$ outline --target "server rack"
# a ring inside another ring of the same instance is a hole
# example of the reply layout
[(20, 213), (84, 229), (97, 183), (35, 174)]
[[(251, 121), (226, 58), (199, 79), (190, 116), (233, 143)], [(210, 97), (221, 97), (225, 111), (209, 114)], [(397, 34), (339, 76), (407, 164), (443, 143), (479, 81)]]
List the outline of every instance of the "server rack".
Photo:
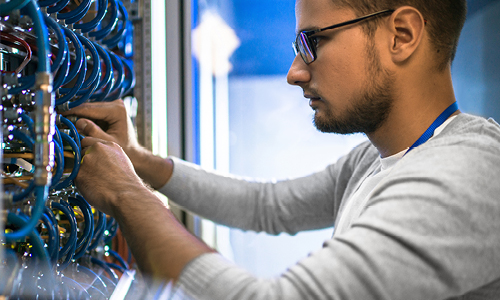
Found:
[[(0, 295), (9, 297), (34, 297), (66, 299), (97, 297), (107, 299), (120, 299), (148, 294), (149, 290), (134, 277), (133, 261), (122, 237), (114, 237), (119, 230), (115, 220), (89, 206), (73, 185), (81, 158), (80, 135), (73, 126), (74, 119), (63, 117), (61, 112), (87, 101), (107, 101), (127, 97), (137, 100), (137, 132), (142, 144), (151, 150), (151, 44), (151, 0), (136, 1), (132, 0), (11, 0), (0, 2), (0, 91), (2, 123), (0, 161), (3, 167), (0, 189), (0, 209), (2, 213), (0, 220)], [(129, 290), (134, 281), (136, 290)]]

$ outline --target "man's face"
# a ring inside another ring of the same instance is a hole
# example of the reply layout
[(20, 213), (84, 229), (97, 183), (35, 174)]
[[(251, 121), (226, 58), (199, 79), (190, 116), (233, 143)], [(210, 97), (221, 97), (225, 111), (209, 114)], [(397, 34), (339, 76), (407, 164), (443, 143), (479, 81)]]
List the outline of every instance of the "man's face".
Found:
[[(307, 66), (298, 54), (288, 72), (288, 83), (302, 87), (304, 91), (304, 96), (310, 99), (310, 105), (315, 111), (314, 122), (319, 131), (332, 132), (344, 134), (358, 132), (370, 133), (379, 128), (386, 118), (392, 105), (392, 81), (390, 73), (382, 68), (374, 40), (365, 34), (361, 25), (356, 24), (350, 26), (321, 32), (314, 36), (318, 38), (317, 51), (317, 59)], [(297, 0), (296, 9), (297, 31), (317, 29), (353, 19), (357, 17), (350, 9), (340, 9), (334, 5), (332, 0)]]

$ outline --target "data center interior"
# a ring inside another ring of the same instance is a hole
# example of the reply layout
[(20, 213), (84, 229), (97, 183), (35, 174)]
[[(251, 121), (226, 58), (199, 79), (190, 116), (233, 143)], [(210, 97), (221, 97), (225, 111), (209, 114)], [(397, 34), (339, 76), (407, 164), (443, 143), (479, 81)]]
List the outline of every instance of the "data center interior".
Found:
[[(286, 85), (286, 73), (293, 58), (290, 44), (295, 34), (294, 0), (186, 0), (168, 1), (129, 0), (0, 0), (0, 92), (2, 121), (2, 181), (0, 193), (0, 263), (0, 297), (14, 299), (28, 295), (52, 296), (58, 299), (90, 298), (105, 299), (133, 299), (151, 292), (141, 281), (132, 257), (115, 221), (92, 207), (79, 194), (73, 183), (81, 161), (80, 136), (72, 123), (76, 120), (60, 116), (61, 112), (85, 102), (124, 99), (142, 145), (161, 156), (173, 155), (219, 171), (253, 177), (278, 178), (303, 175), (323, 167), (365, 139), (362, 135), (326, 137), (313, 129), (310, 110), (299, 89)], [(452, 69), (455, 90), (462, 111), (500, 119), (499, 85), (500, 53), (500, 0), (469, 0), (467, 20)], [(172, 210), (190, 230), (230, 259), (259, 276), (274, 276), (317, 247), (331, 235), (331, 230), (302, 233), (292, 237), (284, 235), (277, 237), (225, 228), (190, 214), (172, 205)], [(302, 157), (298, 165), (295, 157)]]

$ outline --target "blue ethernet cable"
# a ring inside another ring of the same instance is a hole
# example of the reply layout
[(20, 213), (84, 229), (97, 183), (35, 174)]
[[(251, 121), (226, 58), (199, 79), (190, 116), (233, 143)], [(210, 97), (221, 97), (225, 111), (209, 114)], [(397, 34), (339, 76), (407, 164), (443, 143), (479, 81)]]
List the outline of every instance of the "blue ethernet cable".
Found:
[[(55, 105), (58, 106), (63, 104), (71, 100), (78, 92), (81, 88), (85, 80), (85, 78), (87, 70), (87, 64), (86, 59), (83, 59), (83, 64), (78, 75), (77, 79), (72, 88), (66, 89), (68, 92), (64, 95), (57, 99), (56, 100)], [(60, 88), (59, 91), (62, 92), (63, 88)], [(70, 77), (69, 74), (68, 77)]]
[[(98, 55), (96, 50), (94, 46), (85, 38), (83, 36), (79, 35), (73, 33), (75, 38), (77, 38), (79, 42), (77, 47), (80, 48), (82, 56), (83, 61), (83, 65), (86, 71), (87, 64), (87, 60), (85, 57), (84, 45), (90, 51), (93, 62)], [(93, 68), (92, 72), (89, 77), (82, 84), (78, 90), (87, 88), (91, 85), (98, 75), (100, 68)], [(60, 93), (65, 94), (71, 92), (73, 88), (59, 88)], [(65, 29), (66, 32), (73, 32), (68, 29)], [(73, 34), (68, 36), (73, 37)], [(72, 73), (72, 71), (69, 72)]]
[(100, 72), (100, 57), (94, 44), (90, 40), (85, 37), (81, 35), (77, 34), (77, 36), (81, 42), (84, 47), (89, 50), (93, 64), (92, 72), (84, 83), (81, 89), (77, 95), (81, 95), (87, 92), (86, 89), (88, 89), (95, 80), (100, 80), (98, 79)]
[(99, 267), (103, 268), (106, 273), (110, 276), (112, 281), (116, 284), (118, 283), (118, 277), (114, 271), (112, 271), (110, 267), (104, 262), (94, 257), (90, 257), (92, 263), (99, 266)]
[[(106, 101), (115, 100), (117, 95), (118, 95), (116, 91), (119, 90), (121, 91), (122, 84), (125, 79), (125, 73), (123, 63), (119, 56), (112, 52), (109, 52), (112, 63), (113, 68), (117, 71), (117, 76), (113, 86), (109, 94), (104, 100)], [(113, 98), (114, 93), (115, 97)]]
[(51, 18), (45, 15), (44, 18), (48, 26), (54, 31), (57, 36), (57, 44), (59, 49), (55, 60), (51, 67), (51, 71), (53, 74), (54, 79), (53, 86), (53, 90), (57, 90), (62, 84), (66, 77), (69, 73), (70, 57), (65, 35), (63, 29)]
[(56, 13), (57, 13), (67, 6), (69, 4), (70, 0), (59, 0), (56, 5), (47, 8), (47, 13), (51, 14)]
[(70, 131), (70, 133), (72, 137), (75, 141), (79, 148), (81, 149), (80, 135), (79, 134), (74, 124), (66, 118), (61, 115), (57, 115), (57, 123), (60, 123), (65, 125)]
[(121, 98), (125, 95), (130, 92), (130, 91), (135, 85), (135, 75), (131, 65), (130, 64), (127, 60), (123, 59), (123, 63), (128, 74), (129, 75), (126, 79), (121, 93), (120, 94), (119, 98)]
[(79, 73), (81, 68), (84, 64), (85, 60), (85, 54), (83, 46), (78, 38), (74, 32), (65, 27), (61, 27), (75, 48), (75, 58), (73, 63), (71, 63), (71, 68), (67, 77), (63, 82), (63, 86), (68, 83), (75, 78), (75, 76)]
[(76, 29), (80, 29), (82, 33), (83, 33), (89, 32), (95, 29), (101, 23), (104, 18), (105, 14), (107, 13), (108, 1), (109, 0), (99, 0), (98, 5), (98, 11), (95, 17), (95, 18), (88, 22), (79, 24), (74, 24), (74, 28)]
[(73, 211), (72, 207), (66, 201), (62, 200), (59, 202), (52, 202), (51, 207), (60, 211), (65, 215), (70, 225), (70, 235), (66, 243), (59, 251), (59, 257), (62, 257), (68, 254), (72, 248), (76, 248), (77, 234), (77, 230), (78, 230), (76, 218)]
[[(62, 262), (57, 265), (57, 271), (61, 271), (67, 268), (72, 262), (72, 261), (74, 254), (74, 248), (70, 248), (70, 251), (66, 256)], [(61, 259), (61, 256), (60, 257)]]
[(48, 197), (48, 187), (44, 186), (34, 186), (35, 194), (35, 203), (32, 209), (31, 213), (31, 217), (29, 221), (24, 224), (25, 226), (18, 230), (13, 232), (5, 233), (5, 240), (8, 242), (12, 242), (20, 240), (31, 234), (31, 232), (35, 230), (35, 227), (38, 223), (42, 215), (45, 206), (45, 202)]
[(56, 126), (55, 128), (55, 132), (53, 136), (53, 141), (57, 143), (61, 147), (59, 148), (63, 148), (63, 145), (62, 138), (61, 138), (59, 129)]
[[(86, 8), (88, 11), (88, 7), (90, 7), (92, 1), (90, 0), (84, 0), (80, 2), (80, 3), (76, 8), (71, 10), (71, 11), (64, 13), (58, 13), (57, 16), (58, 19), (63, 20), (70, 19), (78, 16), (82, 13), (86, 14)], [(73, 22), (65, 22), (68, 23), (75, 23)]]
[[(67, 45), (64, 34), (58, 24), (54, 20), (49, 17), (45, 15), (43, 18), (46, 25), (52, 28), (55, 32), (58, 38), (58, 48), (64, 50), (59, 50), (54, 63), (50, 66), (51, 73), (55, 73), (61, 66), (66, 61), (65, 56), (67, 56)], [(33, 75), (20, 77), (18, 80), (21, 85), (9, 89), (9, 94), (18, 94), (25, 90), (32, 88), (35, 84), (36, 78), (34, 73)], [(60, 87), (60, 78), (57, 83)]]
[[(53, 278), (50, 275), (50, 263), (48, 253), (46, 249), (44, 248), (42, 240), (38, 232), (33, 228), (26, 235), (22, 236), (22, 239), (29, 237), (33, 252), (36, 256), (41, 267), (41, 269), (47, 273), (45, 281), (49, 286)], [(7, 216), (7, 223), (12, 224), (19, 227), (25, 228), (29, 227), (29, 223), (33, 220), (33, 216), (29, 219), (23, 214), (18, 215), (10, 211)]]
[(60, 132), (60, 134), (63, 140), (67, 142), (71, 147), (74, 153), (74, 163), (73, 168), (69, 176), (66, 178), (61, 182), (57, 183), (53, 189), (58, 190), (64, 189), (65, 188), (69, 186), (76, 177), (78, 173), (80, 168), (81, 158), (81, 154), (80, 149), (76, 143), (75, 140), (65, 133), (64, 132)]
[(34, 180), (31, 180), (30, 183), (27, 188), (25, 188), (22, 192), (15, 194), (12, 195), (14, 204), (15, 203), (18, 202), (24, 199), (34, 191), (35, 185)]
[(47, 244), (48, 254), (52, 262), (57, 262), (58, 258), (59, 246), (59, 238), (56, 226), (57, 222), (52, 213), (48, 207), (44, 207), (44, 212), (41, 219), (43, 223), (47, 229), (48, 233), (48, 242)]
[(114, 263), (106, 262), (106, 263), (109, 267), (114, 269), (122, 273), (125, 273), (126, 269), (119, 265)]
[[(86, 102), (90, 97), (96, 89), (99, 83), (99, 78), (97, 78), (92, 84), (91, 86), (84, 95), (83, 95), (78, 99), (74, 101), (69, 102), (68, 107), (70, 109), (71, 109), (80, 105)], [(95, 69), (95, 64), (94, 67)]]
[(96, 226), (95, 227), (94, 235), (94, 239), (92, 243), (90, 245), (88, 249), (88, 251), (90, 251), (96, 248), (101, 240), (104, 234), (106, 227), (106, 216), (103, 212), (99, 211), (97, 211), (98, 215), (98, 222)]
[(117, 252), (110, 249), (110, 250), (107, 251), (111, 256), (117, 260), (124, 269), (129, 269), (129, 266), (125, 261)]
[[(86, 15), (90, 8), (91, 4), (91, 0), (84, 0), (85, 1), (82, 1), (80, 7), (79, 5), (76, 9), (64, 14), (71, 14), (72, 16), (64, 19), (66, 24), (71, 24), (75, 23), (79, 21)], [(57, 18), (60, 18), (61, 13), (59, 13)], [(81, 11), (77, 12), (76, 11), (81, 8)]]
[(109, 55), (107, 51), (100, 45), (96, 43), (94, 43), (95, 46), (100, 58), (104, 63), (106, 69), (105, 72), (102, 76), (102, 78), (97, 88), (98, 91), (107, 85), (110, 85), (111, 81), (113, 77), (113, 72), (111, 60)]
[(59, 271), (65, 269), (72, 259), (76, 249), (77, 237), (77, 230), (78, 230), (76, 218), (73, 211), (72, 207), (70, 206), (68, 202), (62, 200), (59, 202), (52, 202), (51, 207), (60, 211), (67, 217), (70, 227), (70, 235), (66, 243), (59, 251), (59, 259), (65, 256), (65, 260), (59, 265), (58, 269)]
[(36, 80), (35, 76), (34, 75), (30, 75), (30, 76), (19, 77), (18, 80), (19, 84), (15, 87), (10, 87), (8, 91), (9, 95), (14, 95), (22, 93), (22, 91), (30, 89), (34, 87)]
[[(18, 291), (20, 294), (24, 294), (28, 293), (37, 295), (37, 298), (43, 298), (48, 297), (48, 299), (52, 299), (54, 295), (53, 287), (55, 283), (54, 278), (52, 275), (50, 262), (47, 250), (44, 247), (43, 241), (40, 235), (36, 229), (33, 229), (28, 235), (23, 238), (23, 242), (26, 237), (29, 238), (30, 252), (36, 260), (34, 266), (24, 279), (27, 279), (36, 274), (44, 274), (44, 276), (37, 276), (33, 282), (24, 280), (21, 281), (21, 285)], [(22, 212), (18, 212), (18, 214), (10, 212), (7, 217), (7, 222), (19, 227), (26, 226), (30, 222), (30, 218)]]
[(22, 112), (21, 114), (20, 112), (20, 116), (22, 120), (28, 127), (30, 133), (32, 138), (34, 135), (34, 128), (33, 121), (28, 115), (26, 112)]
[[(90, 51), (92, 59), (94, 63), (91, 74), (89, 76), (84, 82), (81, 87), (75, 94), (82, 95), (79, 99), (69, 102), (69, 108), (73, 108), (87, 101), (95, 90), (100, 82), (99, 76), (100, 72), (100, 60), (99, 55), (93, 43), (86, 38), (80, 35), (77, 35), (81, 43)], [(73, 97), (74, 89), (61, 88), (58, 90), (62, 93), (68, 93), (56, 101), (56, 105), (62, 104), (68, 101)], [(69, 98), (68, 95), (73, 95)]]
[(104, 87), (102, 91), (94, 93), (90, 98), (96, 101), (102, 101), (106, 97), (107, 97), (111, 90), (113, 86), (113, 71), (111, 59), (108, 51), (98, 44), (95, 44), (96, 48), (98, 51), (102, 60), (104, 61), (105, 65), (106, 71), (99, 85), (96, 90), (100, 90)]
[(43, 72), (50, 73), (50, 63), (49, 56), (51, 52), (49, 43), (48, 38), (48, 32), (42, 13), (35, 0), (30, 0), (23, 9), (26, 9), (33, 22), (33, 26), (35, 35), (37, 36), (36, 40), (36, 44), (38, 49), (38, 61), (37, 72)]
[(55, 252), (52, 256), (51, 254), (52, 260), (55, 264), (59, 258), (60, 240), (59, 232), (57, 227), (58, 223), (55, 217), (55, 216), (50, 208), (46, 206), (44, 210), (44, 216), (45, 214), (48, 218), (54, 225), (56, 235), (55, 244)]
[(106, 45), (110, 48), (114, 48), (123, 37), (125, 35), (126, 31), (126, 25), (128, 21), (128, 14), (125, 8), (125, 7), (121, 1), (117, 1), (118, 6), (121, 16), (122, 22), (121, 27), (120, 27), (115, 35), (109, 38), (102, 40), (102, 43)]
[(23, 90), (24, 90), (28, 89), (34, 86), (36, 80), (34, 75), (29, 75), (31, 76), (22, 76), (18, 78), (19, 86), (10, 89), (9, 92), (10, 94), (14, 94), (19, 93)]
[[(44, 15), (43, 19), (48, 27), (52, 28), (57, 36), (58, 42), (58, 48), (59, 50), (57, 54), (53, 64), (51, 66), (51, 73), (55, 74), (57, 70), (61, 67), (66, 60), (65, 58), (67, 55), (68, 50), (66, 41), (65, 40), (65, 36), (60, 27), (53, 19), (45, 15)], [(35, 74), (18, 78), (20, 84), (18, 87), (12, 88), (9, 91), (10, 94), (18, 94), (25, 90), (33, 87), (36, 81)], [(59, 86), (61, 84), (58, 82)]]
[[(56, 170), (52, 177), (51, 184), (51, 189), (55, 189), (54, 188), (59, 182), (63, 175), (64, 171), (64, 159), (63, 148), (59, 146), (58, 142), (54, 142), (54, 153), (56, 164)], [(60, 134), (62, 134), (61, 131)]]
[(85, 224), (82, 236), (78, 239), (77, 243), (77, 247), (75, 252), (74, 259), (77, 259), (83, 256), (88, 248), (93, 237), (94, 225), (94, 221), (91, 207), (84, 198), (79, 195), (75, 197), (67, 197), (70, 204), (79, 206), (83, 214), (84, 218), (84, 222)]
[(65, 54), (65, 58), (61, 68), (58, 71), (54, 78), (53, 85), (53, 89), (54, 91), (59, 89), (63, 84), (64, 80), (68, 77), (71, 63), (69, 51)]
[(58, 52), (54, 61), (52, 64), (51, 68), (51, 72), (54, 73), (61, 67), (64, 61), (64, 57), (66, 56), (67, 49), (66, 38), (63, 31), (61, 29), (57, 22), (53, 20), (53, 19), (46, 15), (45, 14), (44, 18), (46, 25), (52, 29), (55, 33), (57, 37)]
[[(33, 22), (34, 33), (37, 36), (36, 43), (38, 50), (38, 60), (37, 72), (43, 72), (50, 73), (50, 62), (48, 58), (50, 53), (50, 48), (48, 38), (48, 31), (42, 14), (35, 0), (25, 1), (14, 1), (16, 0), (2, 4), (2, 14), (13, 7), (18, 8), (22, 8), (22, 11), (27, 13), (31, 18)], [(34, 86), (35, 82), (35, 77), (31, 77), (25, 78), (20, 82), (24, 80), (29, 81), (15, 88), (10, 88), (8, 92), (10, 94), (18, 94), (25, 90)]]
[(110, 16), (108, 24), (97, 31), (89, 32), (89, 37), (93, 37), (97, 40), (101, 40), (107, 36), (113, 30), (116, 25), (118, 21), (118, 12), (116, 0), (110, 0), (109, 7)]
[[(7, 222), (15, 225), (22, 228), (13, 232), (5, 233), (5, 240), (10, 243), (21, 240), (28, 236), (29, 236), (35, 252), (39, 259), (48, 261), (48, 254), (43, 245), (40, 237), (38, 233), (35, 228), (41, 218), (45, 205), (43, 201), (37, 201), (32, 211), (31, 216), (29, 219), (24, 216), (17, 215), (10, 211), (8, 214)], [(43, 195), (38, 195), (37, 200), (43, 198)], [(41, 191), (42, 193), (46, 192), (48, 193), (47, 189)]]
[(35, 84), (36, 80), (34, 73), (33, 75), (19, 77), (18, 80), (19, 84), (15, 87), (11, 87), (8, 92), (9, 94), (13, 95), (22, 93), (23, 90), (27, 90), (33, 88)]

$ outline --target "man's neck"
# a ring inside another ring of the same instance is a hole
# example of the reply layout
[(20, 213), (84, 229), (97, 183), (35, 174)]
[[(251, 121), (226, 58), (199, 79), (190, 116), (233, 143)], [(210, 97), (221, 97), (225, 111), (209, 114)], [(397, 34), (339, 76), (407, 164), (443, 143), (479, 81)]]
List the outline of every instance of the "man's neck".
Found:
[[(431, 125), (438, 117), (442, 113), (452, 104), (456, 101), (453, 90), (451, 78), (444, 78), (426, 89), (410, 90), (405, 88), (403, 95), (408, 95), (407, 97), (396, 99), (388, 118), (376, 132), (366, 134), (372, 143), (378, 150), (382, 158), (390, 156), (406, 149), (413, 145)], [(453, 115), (459, 114), (457, 110)]]

